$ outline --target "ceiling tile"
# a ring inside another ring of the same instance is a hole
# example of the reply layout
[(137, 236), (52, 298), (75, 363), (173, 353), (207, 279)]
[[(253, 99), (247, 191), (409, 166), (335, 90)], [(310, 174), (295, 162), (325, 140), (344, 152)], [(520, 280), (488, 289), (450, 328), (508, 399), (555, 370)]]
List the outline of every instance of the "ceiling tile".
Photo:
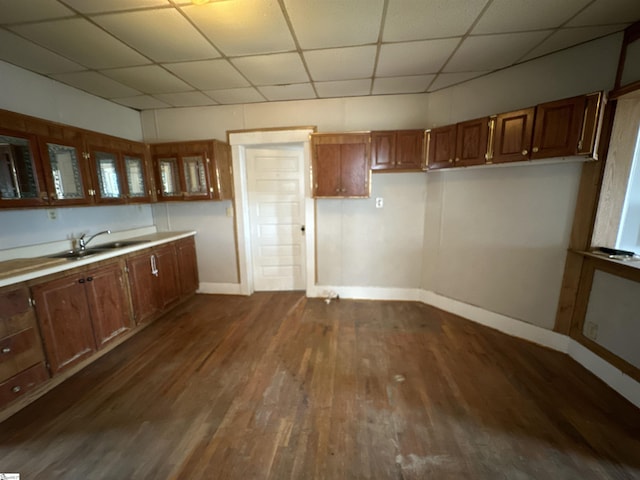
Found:
[(142, 110), (162, 108), (167, 108), (171, 106), (151, 96), (145, 95), (141, 95), (139, 96), (130, 97), (111, 99), (115, 102), (135, 109)]
[(215, 101), (206, 95), (200, 92), (183, 92), (179, 93), (157, 94), (154, 97), (172, 106), (177, 107), (209, 106), (217, 103)]
[(193, 88), (159, 66), (151, 65), (147, 66), (135, 67), (107, 70), (102, 73), (141, 92), (148, 94), (169, 93), (192, 91)]
[(242, 2), (216, 2), (201, 6), (189, 6), (182, 8), (184, 12), (213, 43), (227, 56), (255, 55), (261, 53), (270, 53), (296, 50), (295, 44), (277, 0), (246, 0)]
[(12, 28), (15, 32), (55, 51), (71, 60), (90, 68), (108, 68), (143, 64), (150, 63), (147, 59), (86, 20), (79, 18), (17, 26)]
[(536, 32), (517, 33), (467, 37), (442, 71), (449, 73), (467, 71), (485, 71), (499, 69), (513, 64), (530, 50), (536, 46), (552, 32), (549, 31), (540, 31)]
[(471, 34), (481, 34), (502, 33), (555, 28), (560, 26), (588, 4), (591, 0), (494, 0), (474, 28)]
[(389, 0), (389, 2), (384, 29), (383, 42), (394, 42), (460, 36), (464, 35), (469, 29), (489, 0)]
[(361, 79), (357, 80), (349, 80), (325, 82), (316, 82), (315, 85), (319, 97), (324, 98), (354, 96), (365, 96), (370, 94), (371, 83), (371, 79)]
[(297, 53), (272, 54), (271, 55), (247, 57), (232, 59), (233, 64), (255, 85), (274, 85), (305, 82), (309, 80), (300, 57)]
[(168, 62), (214, 58), (221, 56), (212, 45), (175, 9), (157, 9), (97, 16), (94, 20), (115, 36), (140, 52), (158, 62)]
[(365, 78), (372, 77), (376, 54), (377, 46), (360, 46), (337, 49), (316, 50), (304, 52), (303, 54), (313, 80), (317, 81), (340, 80)]
[(304, 49), (315, 49), (368, 44), (377, 42), (382, 19), (383, 0), (315, 1), (284, 0), (296, 36), (300, 45)]
[(126, 86), (112, 79), (93, 71), (87, 71), (83, 72), (69, 73), (51, 75), (55, 79), (92, 94), (106, 98), (110, 98), (132, 96), (141, 94), (140, 92), (132, 88)]
[(90, 14), (102, 12), (107, 12), (127, 10), (152, 7), (166, 7), (170, 5), (168, 0), (64, 0), (66, 4), (67, 4), (81, 13)]
[(459, 43), (459, 38), (445, 39), (389, 44), (385, 44), (381, 46), (376, 73), (377, 76), (404, 76), (437, 73)]
[(8, 31), (0, 29), (0, 59), (27, 69), (40, 73), (47, 74), (79, 71), (85, 68), (53, 52), (27, 41)]
[(45, 20), (70, 16), (74, 16), (75, 12), (64, 6), (56, 0), (0, 0), (0, 24), (5, 24)]
[(238, 104), (249, 103), (264, 102), (265, 98), (253, 87), (246, 88), (240, 88), (217, 90), (206, 91), (203, 92), (221, 104)]
[(248, 86), (249, 84), (246, 80), (227, 60), (221, 59), (203, 61), (168, 64), (162, 65), (166, 68), (191, 85), (202, 90), (224, 89)]
[(441, 73), (437, 76), (435, 80), (429, 87), (428, 91), (431, 92), (453, 85), (458, 84), (483, 75), (489, 72), (462, 72), (460, 73)]
[(597, 0), (590, 5), (567, 24), (567, 26), (587, 26), (626, 23), (630, 24), (640, 19), (640, 1), (636, 0)]
[(419, 75), (415, 76), (393, 77), (381, 78), (377, 78), (374, 80), (372, 93), (375, 95), (384, 94), (418, 93), (425, 91), (435, 76), (436, 75)]
[(523, 58), (523, 60), (527, 60), (541, 56), (562, 49), (616, 32), (624, 29), (626, 25), (617, 25), (586, 27), (563, 28), (555, 32), (541, 44)]
[(310, 83), (303, 83), (301, 84), (279, 85), (259, 87), (258, 90), (270, 101), (298, 100), (301, 99), (312, 99), (317, 98), (315, 92)]

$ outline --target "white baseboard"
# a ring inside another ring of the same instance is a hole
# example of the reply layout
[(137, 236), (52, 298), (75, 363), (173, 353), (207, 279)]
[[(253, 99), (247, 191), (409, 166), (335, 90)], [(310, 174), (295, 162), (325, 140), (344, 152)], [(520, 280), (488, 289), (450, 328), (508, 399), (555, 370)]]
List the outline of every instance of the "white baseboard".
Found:
[(383, 300), (410, 301), (420, 301), (422, 289), (389, 288), (383, 287), (362, 287), (340, 286), (332, 286), (314, 285), (311, 289), (307, 289), (307, 296), (315, 298), (324, 298), (333, 293), (338, 294), (341, 298), (350, 299)]
[(242, 295), (241, 288), (241, 284), (229, 283), (211, 283), (203, 282), (199, 284), (199, 287), (196, 293), (211, 294), (241, 295)]

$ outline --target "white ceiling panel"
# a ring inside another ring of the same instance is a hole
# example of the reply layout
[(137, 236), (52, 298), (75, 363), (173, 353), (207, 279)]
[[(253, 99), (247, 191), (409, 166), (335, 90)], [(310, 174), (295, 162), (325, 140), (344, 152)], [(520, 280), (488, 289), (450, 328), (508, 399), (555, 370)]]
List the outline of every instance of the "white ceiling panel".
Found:
[(112, 79), (93, 71), (86, 71), (82, 72), (68, 73), (52, 75), (55, 79), (85, 91), (101, 97), (108, 98), (124, 97), (138, 95), (142, 93), (134, 89), (126, 86)]
[(573, 16), (578, 11), (585, 7), (591, 0), (494, 0), (474, 28), (471, 34), (485, 34), (514, 32), (532, 30), (539, 30), (559, 27)]
[(461, 83), (480, 76), (489, 72), (461, 72), (459, 73), (441, 73), (437, 76), (435, 80), (429, 87), (428, 91), (432, 92), (449, 86)]
[(561, 29), (554, 33), (541, 44), (522, 59), (526, 60), (534, 58), (581, 43), (585, 42), (592, 39), (601, 37), (620, 30), (625, 26), (617, 25), (612, 25), (608, 26), (580, 27)]
[(216, 49), (177, 11), (172, 9), (158, 9), (97, 16), (94, 20), (118, 38), (145, 55), (158, 62), (169, 62), (215, 58), (220, 56)]
[(445, 39), (389, 44), (385, 44), (381, 46), (376, 75), (384, 77), (391, 76), (404, 76), (437, 73), (460, 42), (459, 38)]
[(312, 79), (316, 81), (342, 80), (372, 77), (375, 62), (377, 47), (373, 46), (367, 46), (351, 47), (336, 49), (317, 50), (305, 52), (304, 56), (311, 75)]
[(247, 81), (227, 60), (221, 59), (170, 64), (163, 65), (186, 82), (198, 89), (204, 90), (227, 89), (237, 87), (244, 87), (250, 85)]
[(154, 109), (167, 108), (171, 106), (151, 96), (145, 95), (141, 95), (139, 96), (113, 99), (114, 102), (136, 109), (141, 110)]
[(342, 97), (351, 96), (360, 96), (369, 95), (371, 84), (371, 79), (360, 79), (358, 80), (349, 80), (326, 82), (316, 82), (315, 85), (319, 97), (324, 98)]
[(298, 53), (286, 53), (282, 54), (278, 54), (237, 58), (232, 60), (235, 66), (255, 85), (275, 85), (295, 83), (302, 83), (309, 80), (300, 57)]
[(314, 1), (284, 0), (296, 36), (300, 45), (304, 49), (317, 49), (368, 44), (377, 42), (381, 25), (384, 0), (358, 0), (340, 1), (336, 0)]
[(192, 91), (193, 88), (159, 66), (151, 65), (147, 66), (135, 67), (107, 70), (102, 73), (141, 92), (148, 94), (169, 93)]
[(266, 99), (254, 88), (249, 87), (245, 88), (240, 88), (217, 90), (205, 91), (204, 93), (216, 101), (221, 104), (238, 104), (249, 103), (264, 102)]
[[(461, 36), (465, 34), (469, 29), (489, 0), (389, 0), (389, 4), (384, 29), (383, 42), (391, 42), (406, 41)], [(410, 16), (406, 13), (410, 11)]]
[(377, 78), (374, 80), (372, 93), (375, 95), (413, 93), (425, 92), (427, 88), (435, 76), (436, 75), (424, 75), (397, 77), (393, 77)]
[(450, 73), (465, 71), (488, 71), (502, 68), (512, 64), (536, 46), (549, 35), (552, 31), (537, 31), (539, 32), (517, 33), (467, 37), (443, 70)]
[(166, 7), (170, 6), (169, 0), (64, 0), (66, 4), (80, 12), (90, 14), (102, 12), (107, 12), (128, 10), (141, 8), (160, 7)]
[(47, 74), (51, 74), (67, 72), (80, 71), (85, 68), (53, 52), (27, 41), (8, 31), (0, 29), (0, 58), (8, 62), (38, 73)]
[(280, 85), (258, 87), (258, 90), (270, 101), (298, 100), (301, 99), (311, 99), (316, 98), (316, 95), (311, 84), (307, 83), (302, 84)]
[(217, 104), (214, 100), (201, 92), (192, 91), (194, 92), (169, 93), (167, 94), (156, 94), (154, 97), (174, 107), (183, 107), (206, 106)]
[(213, 43), (227, 56), (253, 55), (263, 53), (285, 52), (295, 50), (295, 44), (277, 0), (246, 0), (242, 2), (216, 2), (201, 6), (192, 5), (182, 8), (184, 12)]
[(146, 58), (136, 52), (88, 21), (80, 18), (74, 18), (43, 23), (29, 24), (12, 27), (15, 32), (53, 50), (71, 60), (91, 68), (108, 68), (144, 64), (149, 62)]
[(628, 23), (632, 23), (640, 17), (640, 1), (636, 0), (595, 0), (595, 2), (588, 7), (569, 22), (566, 26), (587, 26), (613, 24)]
[(75, 12), (62, 5), (56, 0), (0, 0), (0, 24), (6, 24), (22, 22), (37, 21), (66, 17), (75, 15)]

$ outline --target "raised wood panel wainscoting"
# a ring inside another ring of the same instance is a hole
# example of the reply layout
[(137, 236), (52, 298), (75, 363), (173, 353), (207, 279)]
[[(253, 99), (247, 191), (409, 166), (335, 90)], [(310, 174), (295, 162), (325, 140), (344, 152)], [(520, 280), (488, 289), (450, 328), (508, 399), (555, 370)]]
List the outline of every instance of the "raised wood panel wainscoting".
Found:
[(248, 479), (356, 479), (497, 479), (627, 479), (640, 477), (640, 412), (567, 356), (506, 335), (417, 302), (385, 302), (308, 299), (301, 293), (260, 293), (250, 297), (197, 295), (3, 423), (0, 429), (0, 464), (3, 470), (22, 473), (23, 478)]

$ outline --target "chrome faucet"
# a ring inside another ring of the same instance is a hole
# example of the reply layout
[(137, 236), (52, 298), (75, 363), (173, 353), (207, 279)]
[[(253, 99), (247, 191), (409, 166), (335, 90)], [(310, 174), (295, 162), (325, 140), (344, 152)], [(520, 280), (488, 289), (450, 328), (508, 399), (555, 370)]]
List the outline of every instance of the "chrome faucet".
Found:
[(84, 238), (86, 234), (84, 232), (81, 236), (78, 241), (78, 246), (80, 251), (86, 250), (85, 249), (87, 244), (93, 240), (96, 236), (103, 234), (111, 234), (111, 230), (104, 230), (93, 235), (87, 240), (85, 242)]

